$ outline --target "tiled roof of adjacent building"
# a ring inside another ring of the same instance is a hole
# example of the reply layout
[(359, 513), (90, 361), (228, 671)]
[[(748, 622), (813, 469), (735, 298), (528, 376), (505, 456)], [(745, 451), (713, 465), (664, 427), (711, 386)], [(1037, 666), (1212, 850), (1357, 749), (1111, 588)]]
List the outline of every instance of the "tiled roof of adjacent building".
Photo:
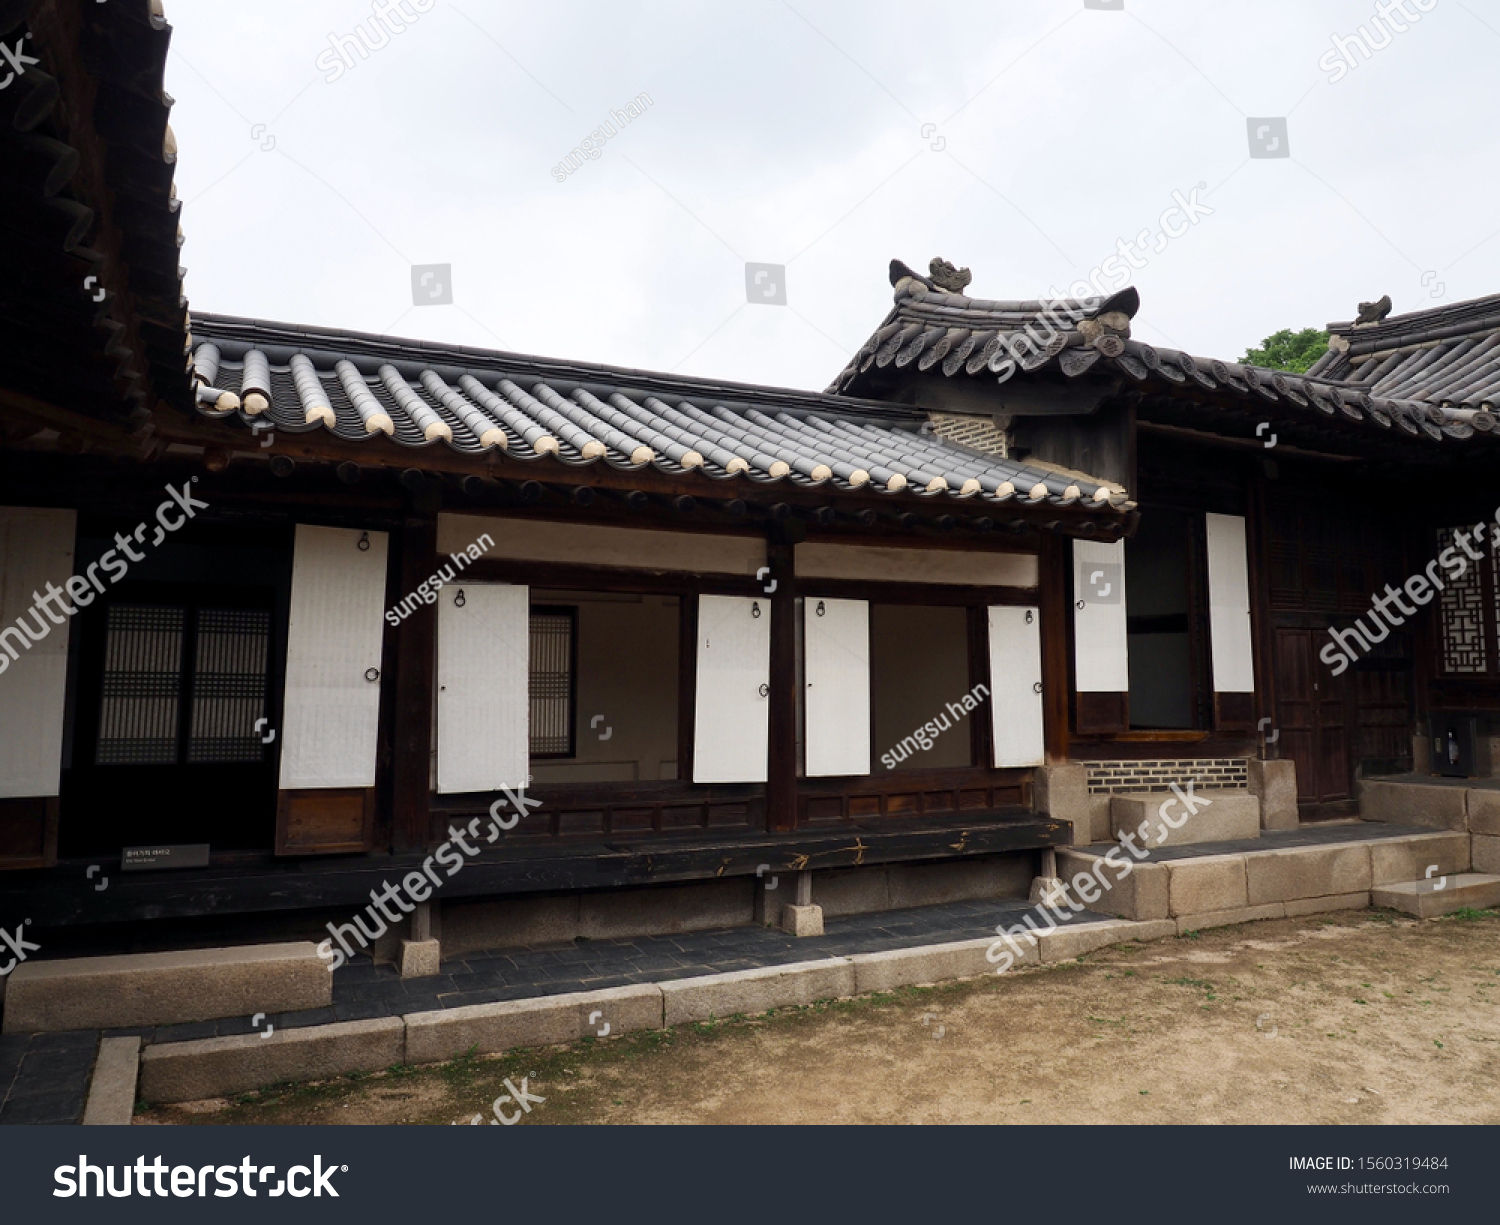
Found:
[(1373, 396), (1425, 407), (1435, 425), (1439, 414), (1446, 420), (1473, 422), (1482, 413), (1487, 417), (1500, 401), (1500, 294), (1443, 307), (1364, 322), (1329, 323), (1330, 351), (1309, 370), (1309, 375), (1337, 381)]
[(509, 459), (575, 468), (599, 463), (626, 470), (646, 466), (692, 481), (773, 483), (1040, 507), (1068, 506), (1117, 516), (1134, 508), (1119, 486), (1036, 462), (1019, 462), (943, 439), (920, 409), (819, 393), (727, 383), (354, 333), (195, 314), (193, 371), (198, 411), (208, 417), (237, 420), (249, 431), (326, 432), (340, 439), (413, 451), (439, 446), (474, 455), (498, 449)]
[(1237, 401), (1258, 410), (1268, 404), (1335, 425), (1441, 441), (1495, 433), (1494, 397), (1500, 381), (1500, 297), (1370, 325), (1334, 325), (1337, 347), (1348, 341), (1349, 352), (1329, 356), (1302, 375), (1159, 348), (1130, 337), (1130, 323), (1141, 303), (1132, 287), (1103, 300), (1010, 301), (979, 299), (952, 292), (893, 260), (894, 305), (884, 321), (828, 387), (831, 394), (862, 396), (890, 395), (910, 370), (955, 380), (1005, 381), (1020, 374), (1062, 376), (1063, 383), (1103, 372), (1146, 390), (1213, 396), (1216, 405)]

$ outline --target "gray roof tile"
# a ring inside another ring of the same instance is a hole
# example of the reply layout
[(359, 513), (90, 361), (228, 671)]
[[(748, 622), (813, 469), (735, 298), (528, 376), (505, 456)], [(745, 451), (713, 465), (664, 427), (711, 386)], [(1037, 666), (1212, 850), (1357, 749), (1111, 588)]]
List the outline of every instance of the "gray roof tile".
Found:
[[(909, 407), (781, 388), (738, 385), (477, 350), (213, 316), (196, 317), (195, 376), (201, 384), (199, 412), (256, 426), (260, 417), (291, 433), (326, 430), (340, 439), (415, 449), (442, 444), (475, 455), (499, 447), (513, 460), (578, 465), (602, 462), (621, 469), (650, 465), (684, 483), (684, 493), (705, 478), (844, 490), (1056, 506), (1079, 504), (1100, 515), (1119, 515), (1132, 506), (1115, 486), (977, 452), (926, 432), (926, 413)], [(915, 332), (952, 345), (957, 335), (946, 325)], [(270, 401), (253, 416), (242, 400), (254, 389)]]

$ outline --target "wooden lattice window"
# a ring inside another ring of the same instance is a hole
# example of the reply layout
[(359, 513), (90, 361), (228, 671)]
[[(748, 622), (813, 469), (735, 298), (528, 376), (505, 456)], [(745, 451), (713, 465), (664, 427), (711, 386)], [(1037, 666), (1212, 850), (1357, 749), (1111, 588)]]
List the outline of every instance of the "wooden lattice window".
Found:
[(262, 761), (264, 752), (258, 720), (265, 716), (270, 627), (270, 611), (252, 608), (204, 608), (115, 603), (108, 608), (99, 725), (95, 761), (99, 765), (199, 764)]
[(1457, 541), (1457, 528), (1442, 528), (1437, 533), (1438, 553), (1448, 549), (1468, 562), (1467, 568), (1456, 579), (1446, 566), (1441, 575), (1443, 586), (1439, 599), (1438, 668), (1443, 673), (1461, 675), (1494, 675), (1500, 672), (1496, 646), (1500, 631), (1500, 602), (1497, 598), (1496, 557), (1481, 543), (1471, 542), (1470, 547), (1484, 555), (1477, 561), (1468, 556)]
[(573, 607), (535, 606), (530, 613), (529, 714), (530, 757), (574, 757), (575, 732), (577, 608)]

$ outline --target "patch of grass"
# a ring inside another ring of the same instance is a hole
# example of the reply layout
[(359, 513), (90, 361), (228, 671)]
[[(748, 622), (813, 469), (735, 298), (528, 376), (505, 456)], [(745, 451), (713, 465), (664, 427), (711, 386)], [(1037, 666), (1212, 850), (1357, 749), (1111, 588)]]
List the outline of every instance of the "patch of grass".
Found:
[(1500, 912), (1493, 909), (1478, 909), (1466, 907), (1442, 917), (1446, 921), (1457, 921), (1461, 922), (1500, 917)]
[(1201, 934), (1198, 930), (1191, 930), (1179, 934), (1177, 938), (1180, 939), (1199, 940)]
[(477, 1044), (474, 1044), (458, 1057), (440, 1066), (437, 1073), (453, 1091), (464, 1091), (472, 1084), (478, 1070), (477, 1066), (478, 1058)]
[(1176, 978), (1162, 980), (1169, 985), (1181, 985), (1201, 989), (1212, 993), (1214, 984), (1206, 980), (1197, 979), (1184, 976)]

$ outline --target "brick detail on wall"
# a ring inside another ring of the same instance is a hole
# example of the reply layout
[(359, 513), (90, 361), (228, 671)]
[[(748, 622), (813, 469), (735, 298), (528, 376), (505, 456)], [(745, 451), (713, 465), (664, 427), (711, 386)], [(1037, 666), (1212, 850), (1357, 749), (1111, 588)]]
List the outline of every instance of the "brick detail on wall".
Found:
[(1105, 794), (1167, 791), (1174, 782), (1184, 786), (1190, 778), (1198, 790), (1248, 790), (1248, 758), (1204, 759), (1113, 761), (1087, 761), (1076, 763), (1087, 767), (1089, 794)]

